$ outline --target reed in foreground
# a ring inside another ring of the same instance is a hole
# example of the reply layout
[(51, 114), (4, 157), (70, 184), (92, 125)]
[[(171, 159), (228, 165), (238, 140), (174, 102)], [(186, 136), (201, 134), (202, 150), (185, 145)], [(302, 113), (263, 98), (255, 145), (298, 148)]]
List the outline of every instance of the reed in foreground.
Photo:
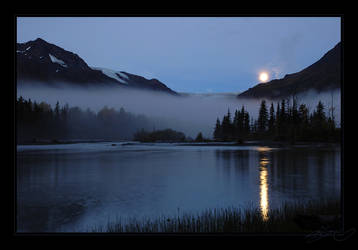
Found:
[(212, 232), (218, 233), (223, 232), (286, 232), (303, 233), (321, 229), (339, 230), (341, 225), (340, 212), (340, 202), (336, 200), (312, 201), (305, 203), (285, 203), (278, 209), (270, 210), (267, 215), (263, 216), (260, 210), (255, 208), (249, 209), (235, 208), (233, 207), (221, 209), (208, 209), (199, 214), (195, 214), (185, 213), (180, 216), (166, 217), (161, 217), (154, 219), (147, 219), (139, 220), (132, 217), (126, 224), (120, 219), (114, 222), (109, 223), (105, 228), (101, 227), (94, 228), (91, 232), (123, 232), (146, 233), (150, 232), (181, 233)]

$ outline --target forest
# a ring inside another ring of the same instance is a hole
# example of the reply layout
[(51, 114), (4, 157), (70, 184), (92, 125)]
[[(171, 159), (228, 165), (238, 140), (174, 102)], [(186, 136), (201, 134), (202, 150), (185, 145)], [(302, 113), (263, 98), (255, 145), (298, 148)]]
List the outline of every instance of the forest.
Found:
[(247, 140), (259, 140), (286, 141), (293, 143), (298, 141), (325, 142), (340, 142), (341, 127), (337, 127), (333, 111), (335, 107), (330, 107), (327, 115), (323, 104), (320, 100), (312, 113), (304, 103), (298, 106), (294, 98), (291, 104), (289, 100), (284, 99), (280, 102), (277, 101), (276, 110), (273, 103), (268, 108), (265, 100), (262, 100), (259, 110), (258, 118), (255, 120), (251, 118), (243, 105), (241, 110), (236, 110), (233, 116), (233, 119), (229, 109), (221, 121), (217, 118), (214, 131), (213, 136), (216, 141), (235, 141), (239, 142)]
[(83, 110), (78, 107), (71, 107), (67, 104), (62, 106), (57, 102), (53, 109), (49, 104), (44, 102), (38, 103), (36, 101), (32, 102), (31, 99), (25, 100), (20, 96), (16, 101), (16, 107), (17, 143), (35, 143), (42, 140), (49, 140), (52, 142), (57, 142), (61, 140), (95, 139), (108, 140), (130, 140), (135, 132), (141, 129), (153, 129), (153, 124), (149, 118), (143, 115), (135, 115), (126, 111), (122, 108), (118, 111), (112, 108), (104, 107), (96, 113), (89, 109)]
[(272, 102), (269, 108), (263, 99), (259, 109), (258, 118), (254, 120), (246, 110), (244, 106), (231, 114), (230, 110), (224, 115), (221, 121), (217, 118), (213, 133), (213, 139), (204, 138), (200, 131), (195, 140), (185, 136), (185, 134), (171, 129), (155, 130), (153, 120), (144, 115), (136, 115), (126, 111), (122, 108), (118, 111), (113, 108), (104, 107), (96, 113), (89, 109), (83, 110), (78, 107), (69, 107), (68, 104), (62, 106), (57, 102), (53, 109), (47, 102), (38, 103), (19, 97), (16, 101), (16, 109), (17, 143), (34, 143), (46, 140), (54, 143), (64, 140), (86, 140), (90, 139), (113, 140), (134, 140), (144, 142), (182, 142), (186, 141), (207, 142), (213, 141), (222, 142), (243, 142), (249, 140), (282, 141), (293, 143), (300, 141), (305, 142), (340, 142), (341, 127), (336, 126), (335, 118), (333, 114), (333, 106), (327, 110), (320, 100), (312, 113), (305, 104), (297, 105), (296, 101), (283, 100), (275, 105)]

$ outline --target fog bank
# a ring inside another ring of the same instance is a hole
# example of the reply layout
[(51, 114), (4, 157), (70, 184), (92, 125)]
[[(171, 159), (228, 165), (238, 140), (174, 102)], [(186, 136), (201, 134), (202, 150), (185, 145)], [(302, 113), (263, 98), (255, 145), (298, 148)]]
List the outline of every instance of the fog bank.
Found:
[[(57, 101), (62, 105), (68, 103), (70, 107), (77, 106), (83, 109), (89, 108), (96, 112), (105, 106), (114, 108), (118, 111), (122, 106), (126, 111), (138, 114), (142, 114), (155, 119), (155, 129), (171, 128), (183, 132), (188, 136), (194, 137), (201, 131), (205, 137), (211, 138), (215, 124), (217, 118), (222, 119), (229, 109), (233, 116), (235, 109), (241, 109), (243, 104), (246, 110), (250, 113), (250, 117), (256, 119), (260, 105), (261, 99), (246, 99), (238, 98), (236, 93), (195, 94), (183, 93), (179, 97), (152, 91), (146, 91), (123, 88), (109, 88), (105, 89), (91, 88), (77, 88), (67, 85), (62, 85), (56, 88), (38, 85), (34, 85), (19, 83), (17, 86), (17, 97), (29, 98), (33, 101), (39, 102), (44, 101), (54, 107)], [(340, 90), (333, 91), (335, 92), (319, 93), (311, 92), (298, 96), (298, 102), (307, 104), (312, 112), (320, 99), (325, 105), (327, 114), (329, 105), (331, 105), (333, 93), (333, 99), (336, 121), (340, 122)], [(267, 104), (268, 110), (271, 100), (267, 100)], [(276, 101), (272, 101), (275, 105), (276, 110)]]

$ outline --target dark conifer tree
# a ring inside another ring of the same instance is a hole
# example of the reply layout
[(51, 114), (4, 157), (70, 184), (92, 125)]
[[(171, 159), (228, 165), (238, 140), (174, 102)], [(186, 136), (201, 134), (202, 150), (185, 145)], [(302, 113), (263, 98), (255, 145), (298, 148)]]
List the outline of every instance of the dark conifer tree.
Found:
[(218, 117), (216, 123), (214, 133), (213, 135), (215, 140), (220, 140), (222, 139), (221, 126), (219, 118)]
[(322, 102), (320, 100), (316, 108), (316, 109), (313, 114), (311, 120), (313, 132), (312, 130), (312, 134), (313, 133), (315, 138), (323, 138), (326, 134), (328, 129), (326, 117), (324, 110), (324, 106)]
[(322, 102), (320, 100), (319, 103), (317, 105), (315, 113), (315, 117), (317, 120), (318, 121), (322, 123), (325, 121), (326, 121), (326, 117), (324, 109), (324, 106)]
[(276, 113), (275, 128), (275, 135), (278, 136), (280, 135), (281, 127), (281, 120), (280, 109), (280, 105), (278, 101), (277, 104)]
[(232, 139), (232, 131), (231, 114), (229, 109), (227, 115), (223, 117), (222, 126), (221, 124), (222, 132), (222, 139), (224, 140), (228, 140)]
[(243, 125), (244, 135), (245, 137), (249, 135), (251, 131), (250, 130), (250, 118), (249, 113), (243, 110)]
[(268, 114), (266, 106), (266, 101), (264, 100), (262, 100), (259, 112), (258, 121), (257, 119), (258, 131), (260, 133), (264, 133), (266, 130), (268, 123)]
[(233, 129), (233, 138), (235, 138), (236, 139), (240, 137), (241, 130), (240, 127), (240, 112), (237, 110), (235, 110), (235, 114), (234, 115), (232, 127)]
[(56, 103), (55, 110), (55, 121), (58, 122), (59, 122), (60, 118), (60, 108), (58, 100)]
[(298, 112), (297, 103), (296, 99), (293, 99), (292, 112), (293, 122), (296, 123), (298, 122)]
[(195, 140), (197, 142), (203, 142), (204, 141), (203, 136), (201, 132), (199, 132)]
[(269, 127), (269, 133), (272, 135), (274, 133), (275, 119), (275, 114), (274, 107), (273, 103), (271, 103), (270, 112), (268, 125)]
[(299, 138), (305, 140), (309, 137), (309, 111), (305, 104), (301, 104), (299, 107), (298, 114), (298, 122), (299, 130), (298, 135), (299, 133)]
[(286, 122), (286, 115), (287, 117), (286, 110), (287, 112), (286, 107), (286, 103), (284, 99), (282, 99), (281, 103), (280, 118), (282, 124), (285, 124)]
[(228, 123), (231, 124), (231, 114), (229, 108), (227, 114)]
[(292, 107), (290, 107), (290, 112), (289, 116), (290, 125), (289, 127), (290, 131), (290, 135), (291, 141), (293, 144), (296, 140), (297, 134), (297, 127), (299, 120), (298, 121), (298, 116), (297, 103), (295, 98), (293, 98)]
[(247, 133), (245, 125), (246, 119), (245, 121), (246, 117), (245, 116), (246, 112), (245, 114), (245, 109), (243, 105), (242, 106), (241, 111), (238, 112), (238, 116), (239, 126), (238, 125), (239, 133), (239, 138), (242, 139), (247, 135)]
[(279, 130), (279, 134), (283, 140), (286, 135), (287, 129), (287, 113), (286, 103), (284, 99), (282, 99), (281, 103), (281, 107), (279, 121), (280, 125)]

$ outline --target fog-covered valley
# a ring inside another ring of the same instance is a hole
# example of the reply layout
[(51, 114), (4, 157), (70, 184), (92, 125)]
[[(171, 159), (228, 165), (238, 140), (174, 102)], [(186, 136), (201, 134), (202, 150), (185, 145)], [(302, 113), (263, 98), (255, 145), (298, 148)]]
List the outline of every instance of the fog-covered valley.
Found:
[[(25, 99), (31, 98), (32, 101), (40, 102), (44, 101), (54, 107), (57, 101), (62, 105), (68, 104), (71, 107), (77, 106), (84, 110), (88, 108), (95, 112), (97, 112), (105, 106), (118, 110), (122, 107), (125, 111), (137, 114), (142, 114), (153, 119), (155, 122), (153, 129), (159, 129), (170, 128), (184, 132), (187, 136), (194, 137), (201, 131), (205, 137), (211, 138), (217, 117), (220, 119), (226, 114), (229, 108), (231, 113), (243, 106), (250, 113), (250, 117), (256, 119), (260, 105), (261, 99), (249, 99), (237, 98), (237, 93), (208, 93), (202, 94), (180, 93), (180, 96), (173, 96), (165, 93), (121, 88), (83, 88), (62, 84), (55, 87), (50, 87), (41, 85), (18, 83), (17, 90), (17, 97), (21, 96)], [(339, 90), (329, 92), (321, 93), (312, 92), (301, 94), (296, 97), (299, 104), (304, 103), (307, 105), (310, 111), (314, 110), (320, 99), (325, 105), (327, 115), (332, 102), (335, 109), (335, 118), (339, 127), (340, 123), (340, 107), (341, 103)], [(269, 106), (273, 101), (276, 105), (276, 100), (266, 100)]]

